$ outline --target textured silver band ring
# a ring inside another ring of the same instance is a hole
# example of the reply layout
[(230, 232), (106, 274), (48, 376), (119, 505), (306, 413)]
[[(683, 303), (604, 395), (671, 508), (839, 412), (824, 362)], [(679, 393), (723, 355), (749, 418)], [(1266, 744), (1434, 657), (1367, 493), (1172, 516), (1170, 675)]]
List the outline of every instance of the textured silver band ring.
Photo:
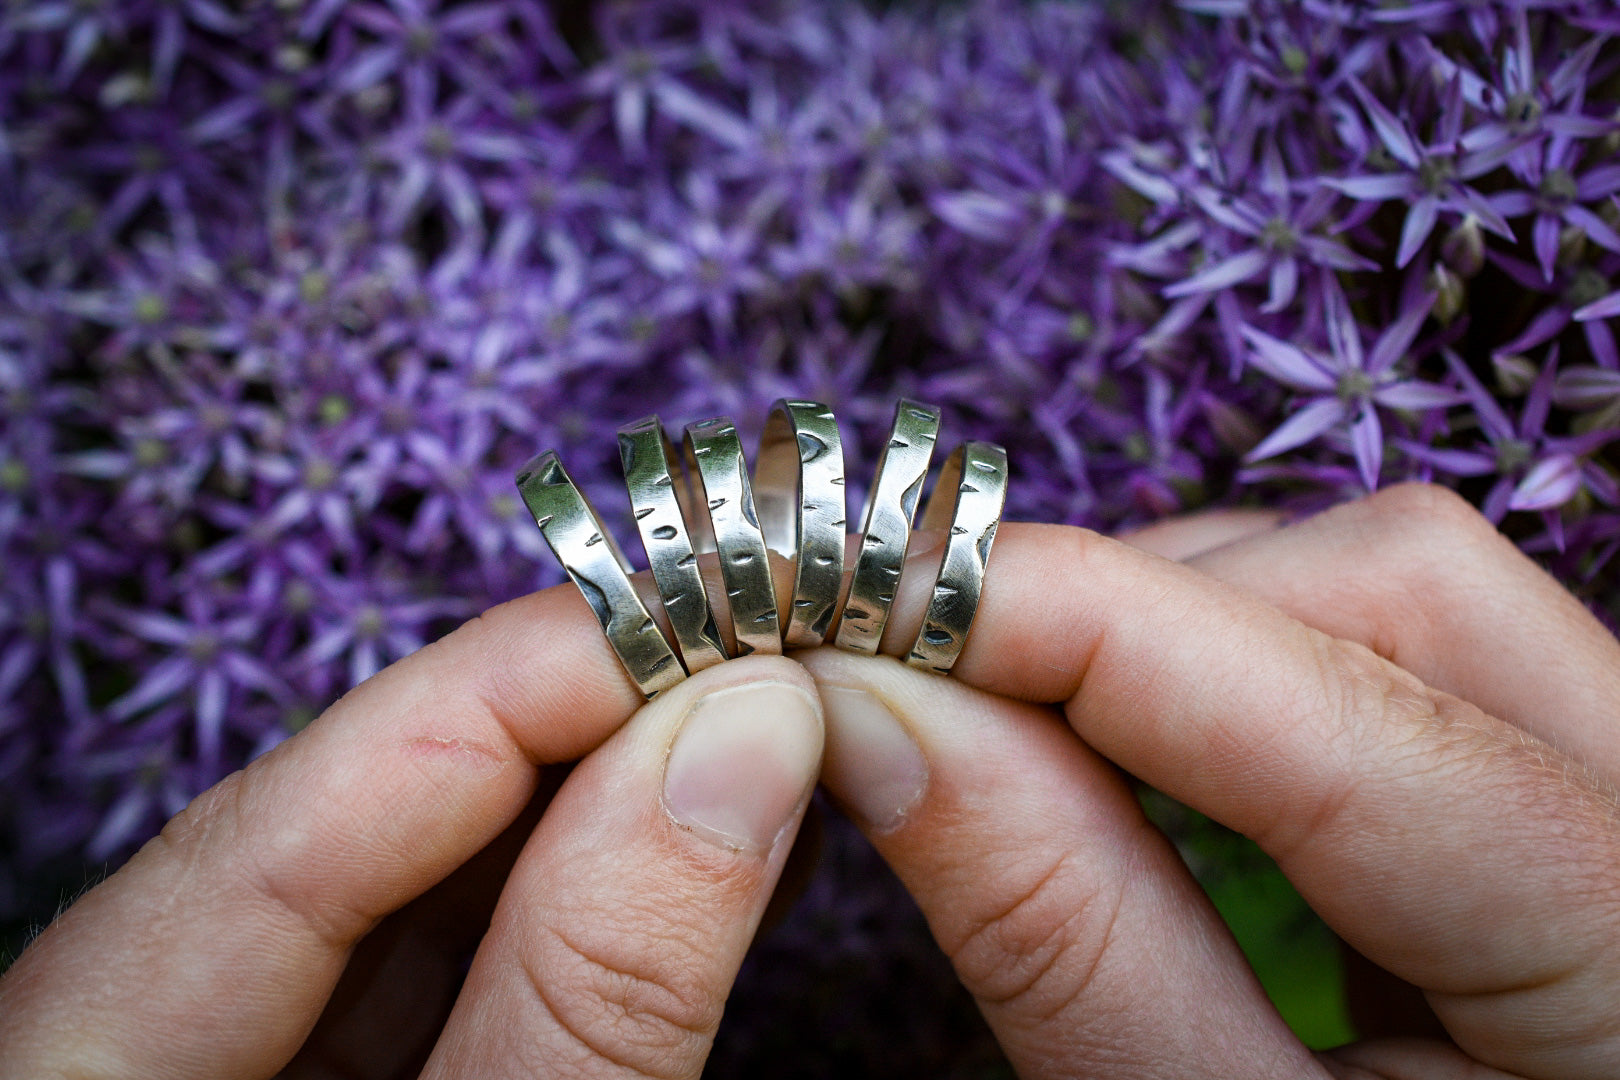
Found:
[(846, 517), (844, 460), (840, 435), (833, 412), (824, 403), (781, 399), (774, 404), (766, 422), (754, 468), (754, 490), (759, 521), (768, 548), (785, 556), (795, 568), (784, 643), (789, 647), (813, 647), (821, 644), (831, 623), (842, 587)]
[(551, 549), (581, 591), (626, 671), (648, 698), (682, 681), (687, 674), (629, 580), (630, 566), (619, 546), (552, 450), (536, 456), (517, 473), (516, 481), (521, 495)]
[(650, 416), (618, 428), (617, 439), (632, 510), (664, 608), (687, 671), (693, 673), (726, 660), (727, 655), (698, 565), (686, 515), (687, 489), (681, 471), (681, 460), (657, 416)]
[(912, 526), (940, 427), (940, 411), (932, 406), (904, 399), (897, 404), (889, 441), (880, 454), (861, 524), (861, 541), (836, 641), (838, 647), (866, 654), (876, 653), (883, 634), (903, 567)]
[(767, 550), (753, 499), (746, 461), (734, 422), (722, 417), (691, 423), (685, 429), (684, 447), (688, 473), (699, 508), (707, 507), (707, 515), (698, 512), (699, 550), (717, 550), (736, 643), (736, 655), (782, 652), (777, 606)]
[(942, 563), (930, 597), (921, 630), (906, 659), (909, 665), (948, 674), (964, 647), (979, 604), (986, 567), (1007, 494), (1007, 458), (1004, 449), (988, 442), (968, 441), (957, 448), (946, 461), (919, 526), (922, 530), (940, 530), (949, 527)]

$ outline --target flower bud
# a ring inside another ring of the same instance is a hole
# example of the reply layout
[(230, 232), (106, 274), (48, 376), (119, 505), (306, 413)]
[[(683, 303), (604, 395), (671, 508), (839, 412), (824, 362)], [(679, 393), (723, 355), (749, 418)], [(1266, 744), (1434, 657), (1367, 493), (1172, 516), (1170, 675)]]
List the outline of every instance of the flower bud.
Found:
[(1599, 431), (1611, 431), (1620, 425), (1620, 398), (1616, 398), (1605, 407), (1576, 416), (1571, 422), (1571, 433), (1578, 437), (1584, 436)]
[(1566, 266), (1577, 265), (1584, 262), (1588, 247), (1586, 231), (1580, 227), (1571, 225), (1564, 228), (1560, 234), (1557, 255), (1557, 264)]
[(1264, 434), (1263, 429), (1247, 412), (1206, 392), (1199, 395), (1199, 405), (1211, 430), (1219, 441), (1230, 450), (1239, 454), (1245, 453), (1259, 443)]
[(1158, 299), (1144, 288), (1134, 275), (1127, 274), (1119, 277), (1115, 282), (1117, 307), (1120, 315), (1127, 320), (1150, 324), (1155, 323), (1162, 313), (1162, 309)]
[(98, 96), (99, 103), (105, 108), (113, 109), (132, 104), (151, 104), (155, 99), (155, 89), (150, 79), (142, 72), (130, 71), (111, 77), (103, 85)]
[(1470, 213), (1442, 239), (1441, 255), (1446, 265), (1463, 278), (1472, 278), (1484, 267), (1485, 243), (1482, 229), (1476, 216)]
[[(1600, 154), (1606, 157), (1612, 157), (1620, 153), (1620, 130), (1615, 130), (1604, 136), (1599, 142)], [(1620, 122), (1620, 108), (1616, 108), (1611, 114), (1609, 119), (1614, 122)]]
[(1504, 396), (1519, 397), (1528, 393), (1540, 373), (1539, 368), (1527, 357), (1521, 354), (1500, 354), (1492, 357), (1492, 361), (1497, 387)]
[(1448, 326), (1465, 309), (1467, 300), (1467, 285), (1458, 274), (1442, 263), (1437, 263), (1431, 271), (1428, 283), (1430, 290), (1436, 294), (1436, 299), (1431, 313), (1442, 326)]
[(137, 322), (144, 325), (151, 325), (161, 322), (169, 314), (169, 307), (165, 298), (154, 292), (146, 292), (137, 297), (133, 305), (133, 313)]
[(14, 458), (0, 459), (0, 492), (16, 495), (26, 492), (30, 485), (31, 473), (26, 464)]
[(314, 60), (309, 50), (302, 45), (294, 43), (281, 46), (276, 50), (274, 60), (277, 67), (282, 71), (289, 74), (298, 74), (308, 69)]

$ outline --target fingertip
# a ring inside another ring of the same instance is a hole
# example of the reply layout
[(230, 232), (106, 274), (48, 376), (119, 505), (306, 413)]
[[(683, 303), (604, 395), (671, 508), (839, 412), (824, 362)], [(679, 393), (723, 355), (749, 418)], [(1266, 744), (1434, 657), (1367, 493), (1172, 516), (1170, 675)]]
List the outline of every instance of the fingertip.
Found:
[(822, 695), (826, 708), (826, 747), (821, 776), (830, 791), (870, 832), (887, 833), (900, 829), (926, 794), (930, 768), (915, 735), (878, 693), (861, 686), (823, 685)]
[(746, 681), (725, 680), (721, 686), (701, 693), (682, 716), (665, 760), (662, 797), (664, 809), (674, 823), (700, 839), (729, 850), (765, 854), (773, 850), (797, 822), (821, 765), (823, 748), (822, 706), (813, 685), (801, 669), (790, 678), (768, 678), (769, 673), (788, 674), (792, 669), (772, 665)]

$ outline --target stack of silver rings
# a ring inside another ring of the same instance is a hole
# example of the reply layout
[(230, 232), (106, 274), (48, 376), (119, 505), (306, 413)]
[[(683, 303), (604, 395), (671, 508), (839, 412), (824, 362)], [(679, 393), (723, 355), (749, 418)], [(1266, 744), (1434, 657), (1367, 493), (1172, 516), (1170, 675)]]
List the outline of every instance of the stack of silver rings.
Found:
[[(823, 645), (843, 604), (834, 645), (861, 653), (876, 653), (898, 589), (916, 512), (940, 427), (939, 409), (903, 398), (897, 405), (889, 440), (881, 453), (859, 531), (859, 545), (845, 595), (846, 517), (844, 454), (834, 413), (823, 403), (782, 399), (774, 403), (763, 432), (752, 480), (735, 423), (725, 416), (689, 424), (678, 451), (655, 415), (620, 427), (618, 441), (630, 503), (674, 644), (669, 641), (630, 579), (632, 568), (624, 553), (554, 451), (542, 452), (518, 471), (517, 486), (549, 546), (580, 589), (628, 673), (649, 699), (695, 672), (731, 657)], [(919, 530), (949, 531), (921, 629), (905, 656), (911, 665), (944, 675), (952, 669), (970, 632), (1007, 490), (1007, 453), (992, 442), (966, 441), (948, 457), (922, 515)], [(791, 600), (780, 612), (769, 557), (774, 551), (792, 568)], [(711, 597), (699, 569), (699, 555), (715, 553), (725, 597)], [(720, 634), (717, 606), (729, 620), (731, 644)]]

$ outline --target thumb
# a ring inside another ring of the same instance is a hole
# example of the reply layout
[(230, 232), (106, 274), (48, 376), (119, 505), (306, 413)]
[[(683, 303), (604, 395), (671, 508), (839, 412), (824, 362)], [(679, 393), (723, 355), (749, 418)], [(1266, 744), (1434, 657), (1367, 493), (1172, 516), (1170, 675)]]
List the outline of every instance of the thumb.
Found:
[(578, 1076), (695, 1077), (701, 1073), (725, 1002), (792, 844), (819, 769), (823, 739), (820, 703), (808, 674), (794, 661), (761, 655), (711, 667), (657, 697), (573, 771), (520, 856), (425, 1077), (545, 1073)]

